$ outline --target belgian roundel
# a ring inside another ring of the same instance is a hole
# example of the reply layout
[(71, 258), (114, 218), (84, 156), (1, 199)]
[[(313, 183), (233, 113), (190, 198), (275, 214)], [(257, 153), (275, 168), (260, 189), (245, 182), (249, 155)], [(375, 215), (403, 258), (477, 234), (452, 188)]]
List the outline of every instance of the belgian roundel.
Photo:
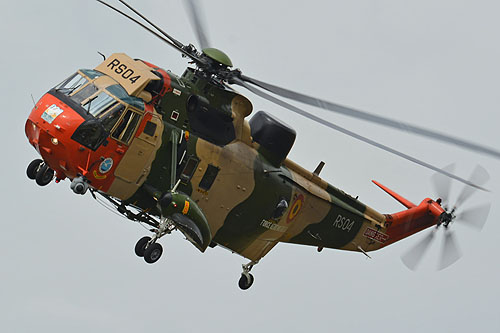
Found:
[(300, 211), (302, 207), (304, 200), (304, 196), (301, 194), (299, 194), (295, 199), (293, 203), (292, 204), (287, 217), (287, 223), (290, 223), (297, 215)]

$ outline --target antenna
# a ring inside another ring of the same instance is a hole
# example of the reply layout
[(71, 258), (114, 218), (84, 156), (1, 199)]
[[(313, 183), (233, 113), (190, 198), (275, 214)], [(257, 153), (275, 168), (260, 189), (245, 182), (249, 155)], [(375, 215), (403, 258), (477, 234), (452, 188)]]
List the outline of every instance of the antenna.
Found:
[(37, 108), (36, 103), (32, 94), (30, 94), (35, 110)]

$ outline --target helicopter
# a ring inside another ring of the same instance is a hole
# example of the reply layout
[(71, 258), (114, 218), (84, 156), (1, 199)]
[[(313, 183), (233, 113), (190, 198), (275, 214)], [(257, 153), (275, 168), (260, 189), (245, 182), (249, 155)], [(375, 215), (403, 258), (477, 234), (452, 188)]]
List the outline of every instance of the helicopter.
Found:
[[(468, 180), (455, 176), (451, 167), (440, 169), (338, 126), (279, 99), (275, 95), (317, 107), (425, 136), (498, 157), (500, 153), (490, 148), (301, 94), (244, 75), (224, 52), (209, 46), (194, 1), (188, 3), (201, 49), (179, 42), (154, 24), (124, 1), (119, 1), (151, 27), (144, 24), (103, 1), (99, 2), (125, 16), (180, 52), (192, 65), (180, 76), (146, 61), (120, 53), (112, 54), (94, 69), (80, 69), (52, 89), (37, 102), (26, 123), (25, 131), (30, 143), (41, 156), (27, 166), (27, 176), (41, 186), (70, 179), (72, 192), (81, 195), (89, 193), (95, 198), (104, 198), (129, 220), (148, 225), (152, 234), (136, 242), (135, 254), (151, 264), (157, 262), (164, 253), (159, 239), (177, 229), (201, 252), (218, 245), (251, 260), (243, 266), (238, 284), (241, 289), (249, 289), (255, 280), (250, 270), (280, 242), (313, 246), (320, 251), (327, 248), (361, 252), (365, 255), (433, 226), (447, 228), (455, 220), (471, 221), (480, 228), (488, 215), (489, 205), (458, 214), (458, 209), (444, 205), (451, 178), (467, 185), (455, 206), (460, 206), (477, 189), (482, 190), (489, 177), (482, 168), (477, 168)], [(405, 210), (392, 214), (382, 214), (320, 178), (324, 163), (320, 163), (314, 171), (307, 170), (287, 158), (297, 133), (288, 125), (266, 112), (260, 110), (247, 122), (254, 109), (250, 100), (235, 90), (233, 85), (238, 85), (263, 98), (321, 124), (436, 171), (436, 183), (440, 185), (440, 199), (427, 198), (417, 205), (381, 184), (375, 183), (404, 206)], [(416, 249), (403, 259), (408, 266), (416, 267), (423, 251), (434, 237), (432, 231)], [(452, 249), (441, 266), (446, 267), (459, 259)], [(454, 239), (447, 235), (447, 248), (454, 248)]]

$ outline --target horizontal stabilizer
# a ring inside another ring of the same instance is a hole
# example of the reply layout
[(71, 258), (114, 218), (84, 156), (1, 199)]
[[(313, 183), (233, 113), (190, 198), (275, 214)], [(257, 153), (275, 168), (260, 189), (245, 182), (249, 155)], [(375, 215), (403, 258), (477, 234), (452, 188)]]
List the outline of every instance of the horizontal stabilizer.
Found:
[(399, 202), (404, 205), (408, 209), (416, 207), (416, 205), (410, 201), (393, 191), (381, 184), (374, 180), (372, 180), (372, 182), (383, 190), (390, 195)]

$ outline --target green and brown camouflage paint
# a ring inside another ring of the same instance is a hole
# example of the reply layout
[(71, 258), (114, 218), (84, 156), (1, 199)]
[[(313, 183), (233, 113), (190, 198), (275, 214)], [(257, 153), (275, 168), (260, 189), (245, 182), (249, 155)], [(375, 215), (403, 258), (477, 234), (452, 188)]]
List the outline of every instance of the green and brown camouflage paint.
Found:
[[(193, 94), (205, 96), (214, 107), (229, 108), (232, 112), (237, 137), (233, 142), (221, 147), (199, 138), (190, 133), (183, 159), (195, 158), (199, 161), (189, 182), (179, 186), (178, 190), (190, 195), (206, 216), (214, 242), (256, 262), (263, 257), (279, 242), (284, 242), (328, 248), (359, 251), (377, 250), (383, 244), (365, 236), (368, 228), (384, 233), (386, 217), (291, 161), (287, 159), (279, 168), (273, 167), (259, 151), (259, 145), (251, 140), (248, 122), (244, 119), (251, 111), (251, 105), (246, 98), (237, 93), (194, 78), (192, 70), (187, 70), (183, 77), (178, 77), (169, 72), (172, 88), (162, 99), (158, 111), (163, 115), (164, 127), (162, 143), (151, 166), (151, 171), (145, 183), (163, 193), (170, 189), (170, 177), (172, 157), (172, 131), (190, 131), (189, 122), (185, 109), (188, 97)], [(149, 192), (142, 188), (126, 201), (154, 212), (154, 201)], [(209, 189), (200, 188), (200, 183), (209, 166), (217, 168), (218, 174)], [(287, 200), (288, 208), (279, 218), (273, 218), (273, 213), (281, 199)], [(173, 118), (174, 112), (179, 114)]]

